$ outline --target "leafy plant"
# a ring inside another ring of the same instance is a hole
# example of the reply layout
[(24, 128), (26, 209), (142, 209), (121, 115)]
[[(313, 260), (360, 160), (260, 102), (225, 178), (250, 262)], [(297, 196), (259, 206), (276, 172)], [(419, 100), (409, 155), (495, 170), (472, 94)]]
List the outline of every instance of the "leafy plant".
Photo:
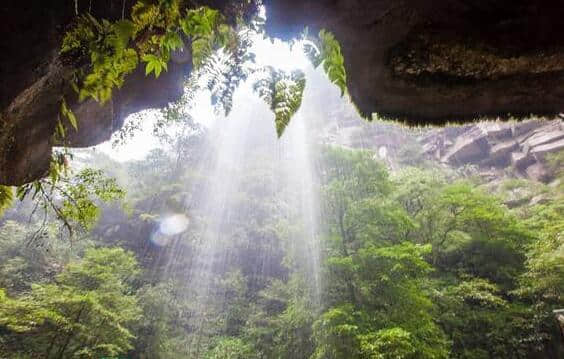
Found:
[[(52, 161), (49, 177), (18, 187), (17, 196), (20, 202), (29, 197), (35, 203), (32, 215), (40, 208), (44, 213), (43, 226), (47, 221), (47, 213), (53, 213), (72, 238), (74, 228), (90, 229), (99, 217), (100, 209), (97, 201), (110, 202), (123, 198), (125, 193), (117, 184), (114, 178), (106, 178), (100, 170), (85, 168), (72, 177), (67, 171), (67, 159), (63, 154), (59, 154), (57, 159)], [(37, 232), (41, 232), (43, 225)]]
[(190, 10), (185, 18), (181, 22), (181, 26), (184, 34), (190, 38), (192, 42), (192, 62), (195, 69), (199, 68), (209, 56), (211, 56), (215, 48), (226, 46), (228, 35), (232, 31), (229, 26), (223, 23), (222, 17), (218, 11), (204, 7), (193, 10)]
[[(122, 20), (112, 23), (106, 20), (99, 21), (89, 14), (79, 16), (74, 27), (66, 33), (61, 50), (63, 57), (72, 59), (79, 66), (89, 60), (85, 75), (79, 70), (78, 80), (74, 85), (81, 101), (90, 97), (102, 103), (110, 99), (113, 89), (121, 87), (127, 75), (136, 69), (139, 59), (145, 64), (145, 74), (159, 77), (163, 70), (167, 71), (172, 52), (186, 49), (185, 41), (190, 43), (193, 67), (198, 77), (203, 78), (212, 95), (212, 102), (221, 104), (226, 115), (231, 111), (233, 94), (239, 83), (258, 70), (249, 68), (248, 64), (253, 62), (253, 55), (248, 50), (251, 44), (248, 32), (259, 23), (251, 20), (246, 30), (240, 31), (227, 23), (224, 16), (217, 10), (202, 6), (182, 13), (183, 3), (178, 0), (162, 0), (154, 1), (140, 0), (132, 8), (131, 20)], [(269, 68), (263, 71), (268, 79), (259, 81), (255, 88), (262, 88), (258, 91), (275, 113), (275, 123), (278, 136), (282, 135), (291, 118), (300, 107), (305, 85), (305, 75), (298, 70), (288, 74)], [(320, 37), (322, 46), (320, 56), (330, 79), (344, 91), (346, 80), (340, 46), (330, 33), (322, 31)], [(62, 109), (62, 114), (74, 124), (76, 119), (70, 116), (71, 112)]]
[[(342, 54), (340, 44), (332, 33), (322, 28), (318, 34), (318, 38), (313, 41), (315, 42), (306, 41), (304, 45), (304, 51), (314, 66), (315, 68), (322, 64), (324, 70), (331, 82), (338, 86), (341, 91), (341, 95), (345, 94), (347, 85), (346, 72), (344, 65), (344, 58)], [(307, 30), (305, 36), (307, 39)]]
[(10, 207), (12, 203), (14, 198), (13, 193), (13, 188), (9, 186), (6, 186), (0, 185), (0, 217), (6, 209)]
[(143, 61), (147, 63), (146, 66), (145, 74), (148, 75), (152, 72), (154, 72), (155, 77), (158, 78), (163, 69), (166, 71), (168, 70), (168, 66), (166, 61), (161, 58), (156, 56), (156, 55), (151, 54), (147, 54), (142, 57)]
[(417, 349), (412, 341), (412, 337), (410, 333), (403, 329), (398, 327), (387, 329), (378, 330), (377, 332), (359, 336), (361, 351), (369, 358), (384, 359), (409, 358), (415, 354)]
[(249, 30), (244, 29), (234, 34), (238, 45), (234, 48), (231, 46), (224, 47), (206, 58), (196, 76), (199, 83), (204, 83), (211, 94), (211, 101), (214, 106), (220, 105), (227, 117), (233, 106), (233, 98), (235, 91), (239, 86), (241, 82), (245, 81), (249, 76), (257, 71), (254, 65), (254, 54), (248, 51), (252, 43), (249, 36)]
[(254, 84), (254, 89), (258, 94), (271, 108), (275, 115), (275, 124), (278, 137), (281, 137), (292, 117), (300, 108), (306, 81), (304, 72), (298, 70), (288, 73), (268, 67), (264, 71), (264, 76)]
[(254, 352), (252, 346), (245, 342), (239, 338), (222, 338), (215, 347), (206, 354), (205, 359), (248, 359), (256, 357)]
[(34, 284), (30, 293), (16, 298), (7, 297), (4, 291), (0, 288), (0, 327), (4, 331), (9, 330), (21, 335), (13, 352), (27, 353), (36, 358), (40, 353), (46, 357), (90, 357), (115, 356), (131, 349), (134, 336), (130, 329), (131, 324), (139, 318), (140, 310), (136, 297), (132, 290), (132, 279), (140, 272), (137, 263), (132, 254), (120, 248), (88, 249), (81, 261), (71, 263), (56, 277), (56, 282), (47, 284)]
[(126, 76), (136, 69), (139, 59), (146, 63), (145, 70), (146, 75), (153, 73), (158, 78), (163, 70), (167, 71), (172, 51), (182, 49), (185, 45), (180, 33), (184, 33), (192, 43), (192, 55), (194, 66), (199, 67), (217, 46), (224, 46), (232, 31), (229, 26), (225, 25), (218, 11), (205, 7), (187, 10), (185, 17), (181, 15), (181, 2), (177, 0), (161, 0), (157, 2), (139, 1), (132, 7), (132, 20), (122, 20), (112, 23), (104, 19), (99, 21), (89, 14), (79, 16), (74, 27), (65, 35), (61, 49), (61, 55), (80, 66), (84, 62), (89, 61), (86, 75), (81, 75), (82, 70), (79, 71), (79, 84), (73, 84), (79, 92), (79, 99), (83, 100), (90, 97), (103, 103), (111, 98), (112, 89), (122, 87)]

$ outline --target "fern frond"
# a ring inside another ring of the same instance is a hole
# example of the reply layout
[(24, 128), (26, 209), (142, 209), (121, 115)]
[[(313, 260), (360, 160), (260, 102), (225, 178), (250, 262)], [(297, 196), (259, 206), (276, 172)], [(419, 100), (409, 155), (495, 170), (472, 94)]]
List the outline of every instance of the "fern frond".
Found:
[(275, 124), (278, 137), (282, 136), (292, 117), (300, 109), (306, 82), (305, 75), (301, 70), (294, 71), (289, 74), (271, 67), (264, 68), (265, 75), (256, 82), (253, 86), (255, 92), (268, 104), (275, 115)]
[(209, 54), (193, 76), (198, 78), (197, 82), (203, 84), (210, 91), (212, 103), (217, 110), (222, 109), (226, 117), (229, 114), (233, 106), (233, 97), (236, 90), (239, 86), (241, 82), (246, 80), (253, 73), (257, 71), (254, 65), (254, 54), (249, 51), (252, 42), (248, 30), (243, 30), (238, 32), (233, 32), (229, 34), (222, 40), (217, 40), (224, 43), (223, 47)]
[(323, 29), (319, 33), (317, 41), (319, 46), (318, 47), (314, 41), (306, 40), (305, 39), (303, 47), (305, 53), (315, 68), (322, 64), (325, 72), (332, 83), (338, 86), (341, 91), (341, 96), (343, 96), (346, 91), (347, 84), (346, 71), (344, 65), (344, 58), (342, 54), (340, 45), (333, 34)]

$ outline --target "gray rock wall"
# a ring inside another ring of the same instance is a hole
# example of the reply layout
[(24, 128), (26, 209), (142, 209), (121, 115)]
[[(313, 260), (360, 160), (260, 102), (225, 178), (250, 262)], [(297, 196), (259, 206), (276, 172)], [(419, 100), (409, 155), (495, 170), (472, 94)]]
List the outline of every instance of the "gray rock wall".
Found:
[(432, 130), (419, 140), (426, 155), (440, 162), (454, 167), (458, 167), (469, 164), (477, 165), (480, 169), (510, 169), (517, 173), (535, 180), (546, 182), (550, 180), (551, 174), (546, 165), (547, 154), (554, 153), (564, 150), (564, 124), (561, 119), (554, 120), (531, 120), (520, 122), (484, 122), (473, 125), (456, 127), (452, 130), (448, 128)]

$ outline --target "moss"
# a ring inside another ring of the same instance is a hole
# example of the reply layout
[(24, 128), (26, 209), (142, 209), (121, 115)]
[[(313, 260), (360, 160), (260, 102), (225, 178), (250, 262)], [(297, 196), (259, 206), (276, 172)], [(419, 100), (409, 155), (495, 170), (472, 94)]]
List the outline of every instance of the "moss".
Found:
[(394, 75), (406, 78), (426, 78), (433, 77), (433, 83), (439, 77), (442, 82), (452, 82), (456, 80), (465, 83), (486, 80), (492, 80), (520, 74), (536, 74), (564, 71), (564, 53), (556, 51), (549, 53), (528, 53), (517, 56), (507, 56), (500, 50), (484, 44), (461, 38), (446, 39), (427, 34), (420, 34), (409, 37), (402, 43), (392, 50), (389, 63)]
[(16, 143), (14, 132), (14, 124), (10, 124), (4, 117), (4, 115), (0, 114), (0, 168), (7, 168), (8, 166), (9, 157), (8, 154), (12, 152), (14, 147)]

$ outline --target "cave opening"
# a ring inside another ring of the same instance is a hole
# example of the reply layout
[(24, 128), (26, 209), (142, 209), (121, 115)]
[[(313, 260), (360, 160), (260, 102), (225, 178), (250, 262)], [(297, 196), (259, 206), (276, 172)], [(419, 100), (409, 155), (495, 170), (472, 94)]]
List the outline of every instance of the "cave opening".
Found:
[(561, 358), (564, 352), (562, 317), (564, 282), (564, 142), (561, 38), (552, 25), (564, 11), (558, 2), (503, 2), (397, 1), (185, 1), (181, 0), (72, 1), (43, 4), (12, 1), (0, 7), (6, 41), (0, 47), (14, 58), (0, 60), (3, 81), (0, 90), (0, 358), (182, 358), (212, 359), (524, 358)]

